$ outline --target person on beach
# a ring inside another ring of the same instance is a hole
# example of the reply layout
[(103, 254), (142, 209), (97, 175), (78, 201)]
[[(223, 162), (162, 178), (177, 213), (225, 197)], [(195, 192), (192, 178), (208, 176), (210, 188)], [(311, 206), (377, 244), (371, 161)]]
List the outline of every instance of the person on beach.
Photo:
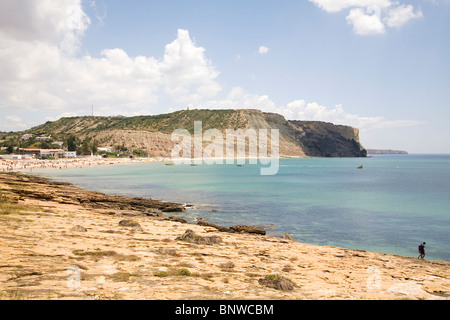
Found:
[(419, 254), (418, 259), (424, 259), (425, 255), (425, 248), (426, 242), (422, 242), (419, 246), (418, 248)]

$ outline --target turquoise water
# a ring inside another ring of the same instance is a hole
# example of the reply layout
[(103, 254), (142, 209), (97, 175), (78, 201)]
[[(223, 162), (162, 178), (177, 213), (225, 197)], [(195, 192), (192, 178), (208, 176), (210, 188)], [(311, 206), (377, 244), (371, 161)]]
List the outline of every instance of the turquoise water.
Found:
[[(280, 159), (279, 174), (272, 176), (261, 176), (259, 165), (247, 165), (240, 167), (233, 165), (166, 166), (162, 163), (142, 163), (126, 165), (33, 171), (39, 174), (62, 181), (66, 181), (87, 189), (112, 194), (153, 198), (170, 201), (194, 204), (194, 208), (182, 214), (193, 222), (200, 216), (210, 222), (226, 226), (241, 224), (261, 225), (267, 227), (269, 235), (281, 236), (287, 233), (292, 234), (296, 240), (301, 242), (410, 256), (417, 256), (417, 245), (423, 241), (427, 242), (427, 259), (450, 261), (450, 155), (383, 155), (364, 159), (336, 158)], [(364, 165), (363, 171), (355, 168), (360, 165)]]

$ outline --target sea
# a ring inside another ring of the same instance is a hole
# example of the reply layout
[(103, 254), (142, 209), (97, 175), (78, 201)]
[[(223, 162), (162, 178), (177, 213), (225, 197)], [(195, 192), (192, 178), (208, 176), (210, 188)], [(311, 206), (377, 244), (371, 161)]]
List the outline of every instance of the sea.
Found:
[(191, 223), (202, 220), (224, 226), (241, 225), (254, 225), (266, 227), (269, 236), (283, 237), (287, 234), (298, 242), (414, 257), (418, 256), (418, 244), (426, 242), (426, 259), (450, 261), (450, 155), (377, 155), (366, 158), (323, 158), (281, 159), (278, 174), (270, 176), (260, 175), (261, 165), (248, 164), (240, 166), (233, 164), (166, 165), (162, 162), (142, 162), (133, 164), (61, 169), (33, 169), (33, 174), (71, 183), (82, 188), (107, 194), (150, 198), (189, 204), (187, 211), (179, 214)]

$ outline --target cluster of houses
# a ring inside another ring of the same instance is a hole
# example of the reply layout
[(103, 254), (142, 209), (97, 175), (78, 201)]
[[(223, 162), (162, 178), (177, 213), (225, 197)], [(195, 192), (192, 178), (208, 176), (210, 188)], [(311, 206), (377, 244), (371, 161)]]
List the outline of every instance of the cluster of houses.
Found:
[[(52, 139), (51, 135), (42, 134), (42, 135), (37, 136), (34, 138), (36, 142), (40, 142), (49, 141)], [(34, 137), (34, 135), (32, 134), (25, 134), (18, 140), (21, 141), (25, 141), (30, 139)], [(63, 144), (64, 143), (59, 141), (55, 141), (51, 143), (53, 144), (62, 146)]]
[[(62, 148), (63, 142), (59, 141), (55, 141), (51, 143), (56, 147), (53, 149), (27, 148), (18, 148), (18, 154), (10, 155), (2, 155), (1, 158), (9, 160), (17, 160), (29, 158), (67, 158), (76, 158), (77, 156), (76, 151), (67, 151)], [(25, 134), (18, 140), (25, 141), (34, 137), (35, 141), (37, 142), (50, 141), (51, 139), (51, 135), (40, 135), (35, 137), (33, 134)]]
[[(17, 148), (18, 154), (8, 155), (1, 155), (0, 158), (7, 160), (17, 160), (31, 158), (37, 158), (46, 159), (51, 158), (58, 159), (68, 159), (77, 158), (77, 151), (67, 151), (63, 149), (63, 142), (59, 141), (54, 141), (50, 143), (56, 147), (53, 149), (27, 148)], [(44, 135), (35, 136), (32, 134), (24, 134), (18, 141), (25, 141), (29, 139), (34, 138), (36, 142), (51, 141), (52, 139), (51, 135)], [(115, 151), (112, 148), (108, 147), (100, 147), (96, 149), (100, 152), (110, 153)], [(2, 150), (7, 148), (6, 147), (2, 147)]]

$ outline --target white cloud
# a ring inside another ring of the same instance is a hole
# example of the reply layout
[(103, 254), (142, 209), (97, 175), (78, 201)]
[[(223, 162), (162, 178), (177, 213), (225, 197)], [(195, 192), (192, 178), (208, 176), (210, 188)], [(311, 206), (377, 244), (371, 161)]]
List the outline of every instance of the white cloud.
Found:
[(65, 60), (62, 67), (65, 72), (65, 75), (60, 88), (52, 88), (68, 99), (71, 99), (71, 105), (94, 104), (98, 111), (103, 109), (107, 113), (109, 108), (142, 108), (158, 101), (157, 94), (162, 76), (160, 70), (158, 61), (154, 58), (141, 56), (135, 57), (130, 57), (123, 49), (106, 49), (101, 52), (102, 58), (93, 58), (89, 56), (85, 56), (80, 59), (69, 59)]
[[(131, 57), (125, 50), (118, 48), (102, 50), (100, 57), (76, 54), (82, 42), (82, 38), (90, 23), (89, 19), (83, 11), (80, 0), (41, 1), (29, 0), (5, 0), (0, 3), (0, 99), (1, 129), (14, 130), (60, 117), (89, 114), (93, 104), (96, 115), (131, 115), (152, 113), (150, 109), (163, 99), (195, 107), (236, 109), (249, 108), (281, 113), (288, 119), (317, 120), (351, 125), (362, 128), (376, 128), (417, 125), (415, 121), (389, 121), (381, 117), (363, 117), (345, 112), (341, 104), (331, 108), (312, 102), (301, 100), (293, 101), (285, 106), (277, 106), (269, 96), (249, 93), (240, 87), (234, 87), (224, 99), (218, 99), (217, 95), (222, 89), (217, 80), (219, 74), (206, 56), (205, 49), (196, 45), (186, 30), (178, 30), (174, 41), (166, 45), (164, 55), (161, 59), (143, 56)], [(397, 26), (412, 18), (408, 6), (397, 6), (397, 11), (387, 16), (386, 25)], [(367, 12), (352, 11), (354, 16), (349, 19), (358, 30), (363, 30), (356, 18), (366, 19)], [(270, 49), (262, 45), (259, 49), (260, 54), (267, 54)], [(369, 25), (366, 31), (375, 30), (376, 24)], [(357, 2), (345, 1), (349, 5)]]
[(352, 25), (355, 33), (360, 35), (381, 34), (385, 33), (386, 30), (384, 25), (381, 21), (379, 16), (376, 14), (369, 15), (365, 13), (363, 9), (359, 8), (354, 8), (356, 9), (352, 9), (346, 19), (348, 23)]
[(179, 103), (193, 103), (214, 97), (222, 88), (216, 80), (218, 73), (206, 57), (204, 49), (195, 45), (187, 30), (179, 30), (174, 41), (166, 46), (163, 59), (142, 56), (130, 57), (125, 50), (119, 48), (102, 50), (100, 58), (95, 58), (89, 55), (77, 55), (85, 32), (89, 26), (90, 20), (84, 12), (80, 0), (43, 1), (27, 0), (5, 0), (0, 3), (0, 109), (15, 109), (32, 111), (47, 110), (53, 115), (75, 112), (89, 109), (92, 104), (98, 112), (104, 115), (113, 114), (151, 113), (150, 108), (162, 98)]
[(345, 114), (342, 105), (337, 105), (334, 109), (330, 109), (315, 102), (308, 103), (304, 100), (296, 100), (283, 107), (278, 108), (277, 111), (282, 114), (287, 118), (291, 120), (301, 120), (324, 121), (331, 122), (335, 121)]
[(188, 30), (178, 30), (178, 36), (176, 40), (166, 46), (164, 58), (161, 64), (161, 70), (165, 84), (165, 91), (177, 102), (182, 103), (197, 102), (205, 98), (210, 98), (214, 96), (221, 90), (221, 86), (214, 80), (218, 77), (218, 73), (213, 67), (210, 61), (205, 58), (205, 48), (195, 46), (189, 35)]
[[(147, 106), (157, 102), (157, 92), (161, 78), (158, 61), (151, 57), (129, 57), (122, 49), (103, 50), (101, 58), (94, 58), (87, 56), (80, 58), (63, 55), (57, 47), (41, 42), (21, 42), (7, 41), (13, 44), (5, 51), (0, 52), (0, 108), (15, 108), (33, 110), (68, 110), (75, 111), (93, 104), (99, 108), (127, 107), (131, 108)], [(0, 39), (0, 45), (5, 42)]]
[(392, 5), (392, 0), (308, 0), (315, 4), (320, 8), (328, 12), (332, 13), (342, 11), (342, 10), (354, 7), (362, 7), (366, 8), (370, 7), (387, 8)]
[(265, 46), (260, 46), (258, 50), (258, 53), (262, 55), (265, 54), (267, 54), (269, 52), (269, 48)]
[(349, 10), (349, 14), (346, 18), (347, 23), (353, 26), (353, 31), (359, 35), (373, 35), (386, 33), (386, 26), (391, 28), (396, 27), (400, 27), (404, 25), (412, 19), (421, 18), (423, 15), (421, 10), (414, 11), (414, 7), (411, 5), (400, 4), (400, 1), (388, 0), (308, 0), (317, 6), (327, 12), (333, 13), (345, 10)]
[(73, 54), (79, 47), (81, 38), (89, 26), (90, 22), (89, 18), (84, 12), (81, 5), (81, 0), (66, 0), (62, 1), (42, 0), (38, 1), (32, 0), (3, 0), (0, 4), (0, 35), (11, 37), (17, 40), (28, 41), (41, 41), (58, 46), (65, 53)]
[(295, 100), (289, 103), (285, 106), (277, 106), (275, 102), (268, 96), (249, 93), (240, 87), (234, 87), (224, 100), (212, 100), (195, 107), (210, 109), (257, 109), (266, 112), (274, 112), (282, 115), (289, 120), (322, 121), (351, 126), (361, 129), (362, 132), (381, 129), (397, 127), (408, 127), (423, 124), (423, 122), (412, 120), (388, 120), (381, 116), (375, 117), (366, 117), (348, 113), (344, 110), (343, 105), (339, 104), (332, 108), (320, 104), (316, 102), (307, 102), (304, 100)]
[(388, 16), (384, 19), (389, 27), (400, 27), (407, 23), (409, 20), (423, 17), (423, 13), (419, 10), (415, 12), (414, 11), (414, 7), (411, 5), (402, 5), (388, 12)]
[(343, 105), (339, 104), (332, 108), (318, 104), (317, 102), (308, 103), (303, 100), (296, 100), (286, 105), (286, 107), (279, 107), (276, 111), (290, 120), (301, 120), (322, 121), (351, 126), (359, 129), (364, 132), (373, 130), (397, 127), (407, 127), (422, 124), (422, 122), (413, 120), (388, 120), (381, 116), (375, 117), (365, 117), (345, 112)]
[(249, 93), (240, 87), (234, 87), (230, 92), (225, 99), (217, 100), (211, 100), (204, 103), (197, 107), (208, 109), (256, 109), (266, 111), (271, 111), (275, 110), (276, 106), (274, 102), (266, 95), (261, 95), (253, 94)]

